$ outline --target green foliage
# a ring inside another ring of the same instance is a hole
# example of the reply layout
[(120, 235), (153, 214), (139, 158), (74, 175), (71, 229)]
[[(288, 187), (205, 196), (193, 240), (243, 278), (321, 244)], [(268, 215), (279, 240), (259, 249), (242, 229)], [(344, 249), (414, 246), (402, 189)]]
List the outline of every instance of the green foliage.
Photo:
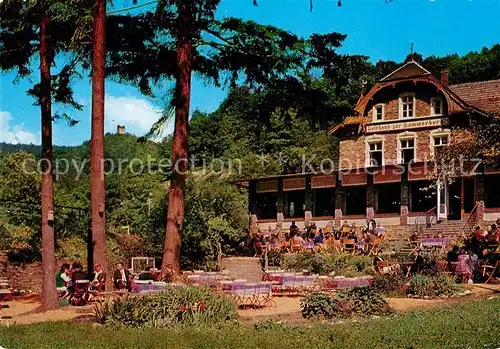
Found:
[(306, 296), (301, 302), (302, 314), (304, 318), (309, 318), (321, 316), (327, 319), (355, 316), (363, 316), (389, 314), (391, 310), (382, 295), (367, 287), (355, 287), (349, 289), (343, 290), (339, 292), (334, 296), (328, 293), (324, 293), (314, 292)]
[(289, 253), (284, 255), (281, 265), (282, 269), (297, 271), (308, 270), (313, 273), (325, 275), (334, 273), (336, 275), (347, 276), (347, 277), (373, 274), (372, 259), (367, 256), (350, 255), (340, 254), (341, 255), (324, 252), (304, 252), (302, 253)]
[(224, 182), (215, 176), (202, 177), (190, 176), (187, 183), (185, 223), (183, 228), (182, 255), (182, 262), (184, 267), (191, 268), (214, 269), (217, 264), (220, 244), (231, 248), (244, 234), (248, 224), (247, 205), (247, 195), (234, 186)]
[(406, 294), (407, 285), (406, 287), (407, 280), (402, 273), (388, 273), (386, 274), (376, 274), (373, 278), (370, 287), (379, 293), (383, 294), (388, 297), (404, 297)]
[(260, 260), (262, 268), (265, 268), (265, 260), (267, 254), (268, 263), (268, 267), (279, 268), (283, 265), (282, 264), (285, 253), (281, 252), (281, 251), (276, 249), (272, 249), (267, 251), (266, 254), (262, 254), (260, 257)]
[(300, 305), (302, 309), (302, 316), (305, 318), (309, 318), (321, 316), (330, 319), (336, 316), (335, 303), (331, 295), (327, 293), (314, 292), (308, 295), (303, 299), (301, 301)]
[(388, 304), (381, 294), (368, 287), (355, 287), (340, 292), (334, 297), (337, 302), (337, 308), (342, 310), (341, 315), (349, 315), (349, 313), (362, 316), (388, 314), (392, 312)]
[(102, 303), (94, 305), (94, 313), (99, 323), (118, 326), (135, 327), (149, 327), (162, 328), (182, 325), (187, 326), (217, 326), (234, 322), (237, 318), (237, 309), (234, 303), (223, 296), (214, 294), (208, 288), (196, 287), (174, 286), (166, 292), (152, 294), (142, 297), (128, 297), (109, 299)]
[(62, 261), (66, 261), (79, 262), (85, 264), (87, 257), (87, 246), (86, 242), (82, 238), (76, 237), (70, 237), (58, 241), (58, 245), (56, 251), (56, 259)]
[(409, 282), (407, 290), (407, 294), (412, 294), (421, 297), (429, 297), (445, 295), (450, 295), (456, 292), (461, 288), (457, 285), (454, 278), (449, 276), (445, 274), (438, 274), (430, 276), (426, 275), (418, 274), (412, 277)]

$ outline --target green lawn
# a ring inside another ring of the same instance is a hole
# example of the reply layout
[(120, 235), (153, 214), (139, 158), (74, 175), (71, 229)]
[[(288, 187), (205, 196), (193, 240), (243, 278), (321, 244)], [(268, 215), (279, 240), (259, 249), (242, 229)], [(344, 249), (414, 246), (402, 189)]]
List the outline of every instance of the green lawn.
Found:
[(287, 327), (274, 325), (258, 329), (244, 326), (219, 329), (210, 329), (196, 328), (169, 330), (147, 329), (118, 329), (106, 327), (94, 327), (90, 324), (50, 323), (28, 326), (0, 327), (0, 345), (8, 349), (21, 348), (102, 348), (228, 348), (409, 348), (469, 348), (494, 349), (500, 347), (500, 299), (478, 301), (441, 309), (410, 313), (384, 319), (373, 319), (334, 325), (305, 325), (294, 327)]

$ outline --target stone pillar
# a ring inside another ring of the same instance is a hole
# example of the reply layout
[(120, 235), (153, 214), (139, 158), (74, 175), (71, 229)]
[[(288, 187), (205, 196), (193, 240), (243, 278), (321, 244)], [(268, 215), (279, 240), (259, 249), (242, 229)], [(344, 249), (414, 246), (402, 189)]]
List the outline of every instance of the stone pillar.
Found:
[(306, 227), (311, 225), (312, 219), (312, 215), (311, 211), (305, 211), (305, 218), (304, 216), (305, 221), (305, 225)]
[(373, 174), (371, 171), (367, 171), (366, 201), (366, 220), (369, 221), (374, 218), (375, 214), (375, 189), (373, 179)]
[(476, 205), (477, 219), (479, 223), (484, 222), (485, 204), (486, 194), (485, 189), (484, 166), (482, 163), (477, 170), (478, 173), (475, 180), (476, 180), (475, 186), (476, 190)]
[(258, 215), (252, 214), (250, 215), (249, 224), (249, 230), (250, 236), (256, 235), (258, 233), (257, 216)]
[(477, 222), (480, 223), (484, 222), (485, 212), (485, 203), (483, 200), (479, 200), (477, 201), (476, 202), (476, 208)]
[(306, 176), (305, 196), (305, 200), (304, 201), (305, 205), (305, 209), (306, 213), (308, 211), (312, 213), (313, 209), (313, 194), (311, 184), (311, 176), (309, 175)]
[(340, 173), (337, 173), (336, 181), (335, 194), (335, 223), (336, 227), (340, 227), (343, 216), (344, 200), (344, 194), (343, 192), (341, 178)]
[(409, 190), (408, 173), (408, 165), (404, 165), (404, 167), (401, 176), (401, 182), (400, 217), (400, 226), (404, 226), (408, 225), (409, 203), (410, 201), (409, 195), (410, 196)]
[(369, 221), (373, 219), (374, 219), (375, 215), (375, 212), (373, 207), (367, 207), (366, 210), (366, 220)]
[(284, 199), (283, 184), (283, 180), (282, 178), (278, 178), (278, 188), (277, 195), (276, 210), (278, 215), (281, 214), (283, 215), (284, 211)]
[(400, 225), (403, 226), (407, 226), (408, 224), (408, 212), (409, 214), (408, 206), (404, 205), (403, 204), (400, 208)]

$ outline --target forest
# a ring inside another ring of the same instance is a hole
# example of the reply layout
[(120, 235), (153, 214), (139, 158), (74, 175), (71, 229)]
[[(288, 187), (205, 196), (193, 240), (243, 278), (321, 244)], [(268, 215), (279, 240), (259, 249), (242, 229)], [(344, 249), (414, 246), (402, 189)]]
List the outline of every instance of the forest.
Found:
[[(302, 155), (318, 154), (318, 158), (328, 157), (334, 159), (337, 155), (337, 140), (327, 134), (329, 128), (350, 114), (359, 96), (367, 91), (375, 82), (395, 69), (404, 62), (380, 61), (374, 64), (364, 55), (337, 55), (335, 64), (320, 72), (310, 70), (285, 79), (277, 79), (260, 86), (234, 86), (215, 112), (193, 111), (190, 121), (189, 156), (195, 161), (188, 177), (185, 203), (186, 211), (182, 239), (182, 267), (214, 268), (217, 262), (219, 242), (223, 242), (224, 252), (232, 252), (245, 236), (248, 223), (246, 191), (232, 183), (236, 179), (300, 172)], [(106, 134), (105, 139), (105, 159), (131, 164), (118, 171), (108, 173), (106, 179), (106, 206), (109, 260), (124, 260), (137, 255), (148, 255), (160, 258), (162, 253), (168, 197), (169, 169), (160, 167), (159, 160), (171, 158), (172, 135), (159, 142), (153, 142), (144, 137), (127, 134)], [(36, 160), (42, 155), (39, 145), (15, 145), (2, 143), (1, 147), (0, 170), (0, 250), (6, 252), (12, 260), (31, 261), (40, 259), (40, 177), (36, 169)], [(86, 238), (90, 224), (90, 192), (89, 141), (75, 147), (54, 147), (54, 161), (64, 159), (82, 164), (82, 174), (73, 168), (54, 175), (55, 205), (56, 255), (58, 259), (84, 261), (86, 257)], [(407, 59), (415, 59), (437, 76), (445, 69), (449, 71), (450, 84), (500, 78), (500, 44), (462, 56), (455, 54), (442, 57), (423, 57), (418, 54), (409, 55)], [(238, 159), (241, 163), (240, 171), (228, 173), (216, 166), (213, 173), (202, 171), (203, 162), (226, 163)], [(130, 162), (133, 158), (146, 161), (153, 159), (152, 171), (138, 171)]]

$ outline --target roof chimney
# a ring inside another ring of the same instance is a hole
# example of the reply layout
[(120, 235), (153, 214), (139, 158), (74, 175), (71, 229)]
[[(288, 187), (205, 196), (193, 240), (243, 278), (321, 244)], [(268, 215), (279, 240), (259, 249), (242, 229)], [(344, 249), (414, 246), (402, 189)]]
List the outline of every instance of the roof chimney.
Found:
[(448, 72), (447, 70), (443, 70), (442, 72), (441, 70), (441, 81), (444, 85), (448, 85), (449, 81), (448, 76)]
[(117, 134), (125, 134), (125, 126), (121, 125), (117, 125)]

